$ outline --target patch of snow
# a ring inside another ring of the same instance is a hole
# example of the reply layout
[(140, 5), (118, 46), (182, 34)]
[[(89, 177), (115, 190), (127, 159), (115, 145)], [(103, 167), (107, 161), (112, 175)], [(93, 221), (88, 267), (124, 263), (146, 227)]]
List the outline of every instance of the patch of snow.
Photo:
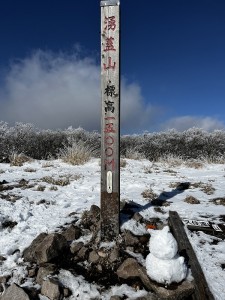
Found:
[(84, 235), (72, 242), (72, 245), (74, 243), (83, 242), (84, 244), (84, 245), (88, 243), (88, 241), (89, 243), (92, 237), (92, 234), (86, 234), (88, 235)]
[(104, 248), (109, 249), (113, 248), (116, 244), (115, 241), (111, 241), (113, 242), (101, 242), (99, 246), (100, 249), (101, 247)]
[(129, 250), (124, 251), (129, 254), (129, 255), (137, 260), (141, 265), (145, 267), (146, 265), (146, 261), (141, 253), (135, 253)]
[(100, 294), (101, 287), (95, 284), (88, 283), (82, 276), (75, 276), (70, 272), (66, 270), (61, 270), (58, 276), (59, 279), (62, 284), (70, 289), (74, 293), (67, 300), (76, 300), (74, 299), (87, 300), (93, 299), (110, 300), (111, 296), (115, 295), (123, 297), (123, 296), (127, 296), (130, 300), (145, 296), (148, 293), (144, 290), (137, 290), (137, 291), (133, 288), (125, 284), (118, 286), (114, 286), (108, 290)]
[(87, 300), (94, 299), (101, 296), (95, 284), (91, 284), (84, 280), (83, 276), (75, 276), (70, 272), (66, 270), (61, 270), (58, 276), (59, 279), (62, 284), (66, 287), (70, 288), (73, 294), (67, 299), (71, 300), (78, 299), (83, 300)]
[(120, 285), (122, 286), (115, 286), (113, 287), (108, 291), (104, 293), (103, 294), (101, 299), (104, 300), (110, 300), (111, 295), (112, 296), (117, 296), (115, 295), (122, 297), (127, 296), (129, 300), (137, 299), (139, 297), (143, 297), (147, 295), (147, 292), (144, 290), (136, 290), (133, 288), (125, 284)]
[(147, 233), (147, 230), (144, 225), (139, 222), (135, 221), (137, 220), (131, 219), (127, 221), (122, 224), (121, 229), (122, 231), (127, 230), (131, 231), (134, 235), (143, 235)]

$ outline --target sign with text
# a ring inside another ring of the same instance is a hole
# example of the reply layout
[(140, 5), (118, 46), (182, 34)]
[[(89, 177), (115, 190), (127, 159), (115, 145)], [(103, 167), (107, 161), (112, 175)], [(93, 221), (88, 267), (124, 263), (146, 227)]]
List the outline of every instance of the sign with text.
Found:
[(101, 133), (101, 238), (104, 240), (110, 240), (116, 237), (119, 233), (119, 217), (120, 195), (120, 157), (119, 152), (120, 130), (120, 6), (119, 1), (108, 0), (110, 1), (101, 1), (101, 88), (102, 110)]
[(216, 235), (221, 234), (225, 234), (225, 224), (215, 224), (211, 222), (207, 221), (197, 220), (183, 219), (183, 223), (187, 226), (188, 229), (197, 231), (201, 231), (210, 232)]

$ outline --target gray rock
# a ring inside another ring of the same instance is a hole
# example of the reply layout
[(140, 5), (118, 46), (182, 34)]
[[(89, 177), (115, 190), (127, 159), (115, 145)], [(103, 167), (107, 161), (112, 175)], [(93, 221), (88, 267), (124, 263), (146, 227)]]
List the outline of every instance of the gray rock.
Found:
[(133, 216), (133, 219), (137, 221), (137, 222), (141, 222), (143, 219), (142, 215), (140, 213), (136, 212)]
[(128, 246), (126, 247), (126, 251), (134, 252), (134, 247)]
[(84, 228), (88, 228), (92, 230), (93, 232), (93, 229), (99, 226), (100, 216), (100, 208), (98, 206), (94, 205), (92, 205), (89, 211), (85, 211), (82, 216), (82, 225)]
[(1, 295), (4, 291), (4, 285), (2, 284), (0, 284), (0, 300), (2, 299), (1, 296)]
[(5, 276), (0, 276), (0, 283), (4, 283), (3, 284), (7, 283), (8, 279), (9, 281), (10, 276), (8, 275), (3, 275)]
[(139, 243), (139, 239), (133, 235), (130, 231), (126, 231), (124, 234), (125, 245), (128, 246), (133, 246)]
[(62, 235), (66, 238), (67, 241), (72, 241), (78, 239), (81, 235), (81, 229), (79, 227), (75, 226), (73, 224), (67, 228), (63, 233), (62, 231)]
[(51, 300), (60, 300), (61, 296), (59, 283), (55, 280), (53, 279), (49, 279), (45, 281), (44, 281), (42, 285), (41, 292), (41, 294), (47, 297)]
[(148, 244), (150, 237), (150, 235), (148, 234), (146, 234), (139, 237), (139, 242), (143, 245)]
[(63, 295), (64, 297), (68, 297), (72, 295), (72, 293), (70, 289), (68, 288), (63, 288)]
[(44, 239), (47, 235), (46, 233), (41, 233), (35, 238), (29, 247), (24, 250), (23, 254), (24, 260), (29, 262), (33, 263), (37, 261), (36, 257), (36, 253), (35, 252), (37, 247)]
[(6, 260), (6, 258), (4, 256), (0, 255), (0, 263)]
[(112, 263), (118, 260), (119, 258), (119, 253), (120, 255), (119, 250), (117, 247), (114, 247), (110, 253), (109, 257), (109, 261)]
[(139, 277), (139, 270), (138, 272), (139, 265), (137, 261), (133, 258), (128, 258), (121, 264), (119, 268), (118, 267), (116, 274), (117, 272), (118, 277), (125, 279), (129, 279), (133, 277)]
[(77, 255), (79, 258), (84, 260), (87, 259), (88, 255), (88, 248), (85, 246), (84, 246), (78, 251)]
[(82, 242), (74, 242), (76, 243), (72, 243), (70, 247), (70, 250), (72, 254), (76, 254), (84, 245), (84, 243)]
[(31, 300), (30, 298), (24, 290), (16, 284), (14, 282), (10, 287), (9, 286), (3, 295), (2, 294), (1, 300)]
[(104, 248), (102, 248), (97, 252), (100, 257), (102, 258), (106, 258), (108, 255), (108, 251)]
[(40, 288), (36, 286), (37, 287), (30, 286), (25, 287), (23, 288), (24, 290), (29, 296), (31, 300), (37, 300), (39, 299), (40, 289)]
[(37, 268), (35, 267), (30, 267), (32, 268), (28, 268), (28, 277), (32, 277), (31, 278), (36, 276), (37, 272)]
[(54, 233), (46, 236), (42, 241), (36, 248), (35, 252), (38, 264), (49, 262), (56, 258), (65, 251), (68, 247), (65, 237), (58, 233)]
[(88, 259), (89, 263), (94, 263), (94, 264), (98, 262), (100, 258), (96, 251), (95, 252), (94, 250), (89, 253), (89, 258)]
[(149, 292), (146, 296), (136, 298), (135, 300), (160, 300), (160, 298), (159, 298), (154, 294)]
[(151, 280), (148, 276), (145, 268), (140, 265), (139, 264), (134, 258), (127, 258), (121, 265), (118, 269), (117, 272), (118, 277), (125, 279), (130, 279), (136, 277), (138, 277), (142, 282), (145, 287), (148, 291), (154, 291), (156, 294), (160, 299), (171, 300), (180, 300), (184, 299), (192, 294), (194, 290), (194, 284), (188, 281), (184, 281), (180, 284), (176, 284), (176, 288), (170, 289), (169, 287), (165, 288), (152, 281)]
[(170, 289), (169, 287), (167, 288), (162, 287), (152, 282), (151, 283), (152, 288), (159, 298), (161, 300), (181, 300), (186, 299), (192, 295), (194, 291), (194, 286), (192, 282), (187, 281), (183, 281), (181, 284), (177, 284), (176, 288)]
[(96, 218), (100, 216), (100, 208), (96, 205), (92, 205), (90, 208), (90, 213)]
[(184, 281), (180, 284), (176, 284), (176, 288), (170, 289), (169, 287), (165, 288), (155, 282), (152, 281), (148, 276), (145, 268), (141, 266), (137, 263), (138, 273), (139, 271), (139, 277), (146, 288), (151, 291), (154, 291), (156, 294), (160, 299), (171, 300), (180, 300), (185, 299), (192, 294), (194, 290), (194, 284), (188, 281)]
[(36, 279), (36, 282), (41, 285), (42, 285), (43, 282), (46, 277), (50, 275), (54, 274), (54, 271), (55, 273), (57, 269), (56, 265), (48, 263), (45, 264), (39, 268)]
[(97, 266), (98, 273), (99, 271), (101, 273), (103, 270), (102, 266), (103, 265), (99, 264)]
[(112, 297), (111, 295), (110, 300), (119, 300), (123, 299), (119, 296), (115, 295), (113, 296)]

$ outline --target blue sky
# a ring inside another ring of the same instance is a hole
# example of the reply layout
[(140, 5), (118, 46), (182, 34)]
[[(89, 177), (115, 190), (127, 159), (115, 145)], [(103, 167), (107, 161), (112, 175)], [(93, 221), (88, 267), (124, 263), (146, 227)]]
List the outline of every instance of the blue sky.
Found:
[[(194, 126), (207, 130), (224, 129), (225, 121), (225, 0), (157, 0), (147, 1), (121, 0), (121, 73), (122, 77), (121, 94), (121, 117), (122, 133), (139, 133), (145, 131), (159, 131), (174, 128), (181, 131)], [(18, 121), (30, 122), (41, 128), (63, 128), (80, 126), (88, 130), (100, 130), (100, 1), (48, 0), (32, 1), (25, 0), (17, 1), (9, 0), (0, 3), (0, 38), (1, 42), (0, 53), (0, 119), (11, 124)]]

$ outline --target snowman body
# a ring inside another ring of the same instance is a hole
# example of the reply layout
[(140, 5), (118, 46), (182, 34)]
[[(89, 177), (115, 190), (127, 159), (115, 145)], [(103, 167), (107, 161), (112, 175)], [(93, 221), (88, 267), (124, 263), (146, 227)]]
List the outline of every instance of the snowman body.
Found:
[(151, 236), (150, 240), (149, 247), (150, 252), (146, 258), (146, 267), (148, 276), (153, 280), (160, 283), (167, 285), (171, 284), (173, 282), (181, 282), (186, 277), (187, 273), (187, 267), (184, 262), (184, 258), (177, 255), (178, 249), (177, 243), (173, 235), (169, 231), (169, 227), (167, 226), (160, 230), (151, 230)]

